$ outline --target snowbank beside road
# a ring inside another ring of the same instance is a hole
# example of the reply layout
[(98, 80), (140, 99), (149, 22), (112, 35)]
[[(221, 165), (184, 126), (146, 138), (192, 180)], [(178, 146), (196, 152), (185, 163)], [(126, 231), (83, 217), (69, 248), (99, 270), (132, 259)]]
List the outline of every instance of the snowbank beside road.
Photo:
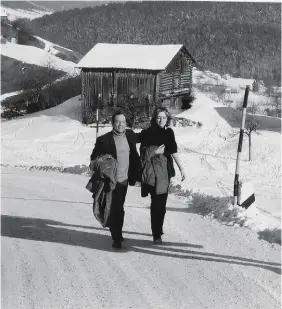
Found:
[(264, 239), (271, 243), (276, 243), (281, 245), (281, 228), (280, 224), (281, 219), (277, 213), (270, 213), (261, 208), (255, 201), (248, 209), (233, 205), (233, 196), (215, 196), (204, 193), (200, 190), (194, 190), (188, 189), (184, 186), (178, 184), (174, 181), (172, 182), (176, 185), (172, 185), (170, 191), (175, 194), (183, 198), (183, 202), (188, 208), (190, 212), (199, 214), (210, 218), (214, 218), (225, 224), (230, 226), (250, 228), (252, 230), (258, 233), (260, 239)]

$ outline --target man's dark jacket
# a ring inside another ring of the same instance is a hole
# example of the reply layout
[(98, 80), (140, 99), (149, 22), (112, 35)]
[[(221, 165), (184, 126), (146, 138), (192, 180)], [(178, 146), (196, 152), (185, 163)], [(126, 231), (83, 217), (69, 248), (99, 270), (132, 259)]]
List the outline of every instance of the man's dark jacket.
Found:
[[(130, 129), (126, 129), (125, 133), (130, 149), (129, 158), (128, 181), (129, 185), (135, 185), (136, 181), (141, 181), (141, 164), (139, 155), (136, 148), (136, 143), (137, 139), (134, 131)], [(115, 143), (112, 131), (97, 138), (95, 146), (90, 157), (91, 161), (96, 159), (99, 156), (105, 154), (109, 154), (115, 159), (117, 159), (117, 152)]]

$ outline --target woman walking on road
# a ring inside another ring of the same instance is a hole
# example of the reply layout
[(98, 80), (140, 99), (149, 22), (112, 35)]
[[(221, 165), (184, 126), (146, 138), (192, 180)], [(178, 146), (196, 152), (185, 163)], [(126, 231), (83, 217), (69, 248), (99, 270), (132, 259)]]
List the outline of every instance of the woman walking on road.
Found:
[(147, 129), (141, 131), (138, 135), (138, 139), (141, 143), (140, 150), (142, 169), (141, 196), (143, 197), (151, 195), (151, 226), (154, 243), (162, 243), (163, 226), (166, 209), (166, 205), (168, 194), (168, 190), (171, 177), (175, 177), (175, 172), (173, 164), (173, 158), (176, 163), (181, 173), (182, 181), (185, 179), (185, 173), (177, 153), (177, 146), (174, 133), (172, 129), (168, 127), (171, 119), (170, 114), (166, 108), (162, 107), (157, 107), (154, 111), (151, 120), (151, 126)]

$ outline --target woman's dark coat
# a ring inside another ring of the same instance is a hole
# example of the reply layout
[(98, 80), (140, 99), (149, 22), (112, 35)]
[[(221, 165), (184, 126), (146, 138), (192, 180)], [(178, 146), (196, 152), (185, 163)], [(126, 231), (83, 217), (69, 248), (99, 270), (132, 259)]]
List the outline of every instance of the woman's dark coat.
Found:
[[(141, 142), (140, 153), (142, 153), (145, 148), (152, 146), (158, 146), (165, 145), (164, 155), (167, 160), (167, 170), (168, 180), (175, 176), (175, 172), (172, 155), (177, 152), (177, 146), (173, 130), (170, 128), (159, 128), (156, 126), (153, 126), (141, 131), (141, 133), (136, 134), (138, 142)], [(141, 196), (146, 197), (149, 193), (148, 185), (144, 183), (141, 183)]]

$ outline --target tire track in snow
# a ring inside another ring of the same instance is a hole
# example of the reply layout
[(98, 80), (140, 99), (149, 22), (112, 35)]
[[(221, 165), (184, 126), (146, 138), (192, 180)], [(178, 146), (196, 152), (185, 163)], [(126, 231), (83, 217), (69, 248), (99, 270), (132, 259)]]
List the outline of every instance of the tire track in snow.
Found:
[(48, 157), (54, 162), (56, 163), (54, 164), (61, 166), (59, 167), (63, 167), (63, 165), (61, 161), (59, 160), (57, 156), (56, 157), (49, 152), (47, 147), (48, 145), (48, 143), (46, 142), (41, 142), (40, 145), (41, 145), (41, 149), (47, 156)]
[(15, 140), (18, 135), (19, 133), (20, 132), (28, 128), (29, 126), (30, 128), (30, 125), (34, 122), (34, 118), (33, 118), (29, 121), (28, 122), (28, 123), (21, 128), (17, 130), (14, 134), (14, 138)]
[(13, 135), (12, 138), (8, 139), (6, 144), (3, 143), (4, 138), (2, 136), (1, 141), (1, 143), (3, 147), (7, 150), (14, 150), (11, 146), (10, 148), (11, 143), (15, 140), (16, 140), (17, 137), (20, 132), (26, 129), (31, 126), (32, 122), (33, 124), (34, 119), (32, 118), (31, 120), (22, 127), (17, 130)]
[[(203, 154), (200, 160), (201, 160), (202, 165), (206, 166), (208, 170), (215, 180), (216, 185), (222, 194), (227, 197), (230, 196), (229, 190), (227, 186), (222, 183), (221, 179), (218, 178), (214, 176), (214, 173), (215, 169), (212, 164), (207, 161), (207, 156)], [(220, 159), (219, 162), (221, 162)]]
[[(220, 178), (214, 176), (216, 170), (213, 165), (209, 162), (207, 158), (209, 154), (198, 152), (194, 150), (188, 148), (184, 146), (184, 147), (179, 148), (185, 153), (192, 153), (197, 154), (200, 158), (199, 157), (200, 162), (208, 171), (212, 176), (215, 181), (215, 183), (218, 188), (223, 195), (227, 197), (233, 194), (232, 193), (230, 189), (230, 188), (225, 185)], [(214, 157), (223, 167), (225, 171), (229, 171), (228, 170), (227, 164), (222, 160), (225, 159), (230, 159), (228, 160), (232, 159), (228, 157), (224, 158), (216, 156), (215, 154)]]
[(79, 146), (74, 149), (71, 149), (69, 152), (67, 149), (66, 153), (72, 153), (77, 151), (82, 148), (83, 148), (84, 144), (85, 146), (85, 141), (83, 133), (81, 133), (81, 128), (78, 133), (77, 131), (77, 133), (76, 138), (74, 140), (68, 148), (69, 149), (73, 147), (71, 146), (74, 146), (81, 138), (82, 142)]

